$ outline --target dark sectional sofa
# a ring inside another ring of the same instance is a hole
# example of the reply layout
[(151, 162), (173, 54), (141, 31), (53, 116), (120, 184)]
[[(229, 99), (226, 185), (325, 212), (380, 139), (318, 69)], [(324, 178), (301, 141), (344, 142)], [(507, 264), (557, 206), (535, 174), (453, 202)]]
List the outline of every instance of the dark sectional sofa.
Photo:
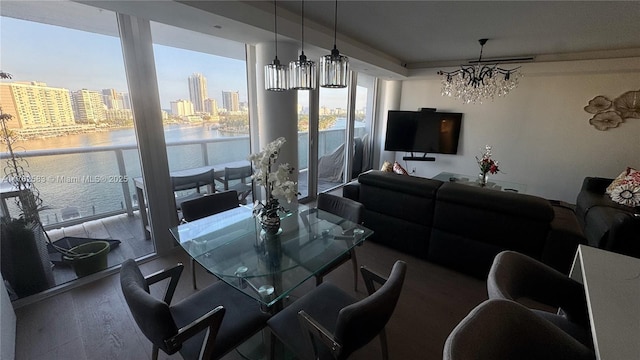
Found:
[(631, 256), (640, 257), (640, 208), (634, 208), (618, 204), (612, 201), (605, 191), (614, 179), (595, 177), (586, 177), (576, 200), (576, 215), (583, 228), (588, 245)]
[(370, 240), (480, 278), (485, 278), (495, 255), (506, 249), (518, 251), (536, 258), (565, 273), (570, 270), (578, 244), (586, 242), (572, 209), (536, 196), (493, 190), (456, 183), (372, 170), (360, 175), (357, 180), (346, 185), (343, 189), (343, 196), (361, 202), (365, 207), (365, 225), (376, 232)]

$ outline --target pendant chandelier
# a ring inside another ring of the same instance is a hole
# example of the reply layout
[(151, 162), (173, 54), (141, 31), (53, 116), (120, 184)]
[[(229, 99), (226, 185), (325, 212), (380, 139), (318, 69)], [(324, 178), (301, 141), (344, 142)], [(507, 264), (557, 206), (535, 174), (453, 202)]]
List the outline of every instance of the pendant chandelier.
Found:
[(301, 53), (297, 61), (291, 61), (289, 64), (289, 88), (296, 90), (311, 90), (316, 88), (316, 63), (308, 60), (304, 53), (304, 0), (302, 2), (301, 22), (302, 26), (301, 49)]
[(493, 100), (497, 96), (505, 96), (513, 89), (517, 87), (519, 80), (522, 75), (517, 71), (519, 67), (509, 70), (498, 67), (499, 63), (484, 64), (482, 58), (483, 48), (488, 39), (480, 39), (479, 42), (481, 46), (480, 56), (475, 65), (460, 65), (460, 69), (450, 72), (438, 71), (438, 75), (442, 75), (442, 96), (450, 96), (461, 100), (465, 103), (481, 103), (485, 100), (489, 99)]
[(289, 84), (288, 67), (280, 63), (277, 54), (277, 11), (276, 0), (274, 0), (274, 23), (275, 45), (275, 57), (272, 63), (265, 66), (264, 72), (265, 74), (265, 89), (269, 91), (279, 91), (277, 92), (288, 90)]
[(331, 54), (323, 56), (320, 60), (320, 86), (327, 88), (345, 88), (347, 84), (348, 62), (349, 58), (340, 54), (336, 46), (337, 28), (337, 14), (338, 0), (335, 1), (334, 20), (334, 45)]

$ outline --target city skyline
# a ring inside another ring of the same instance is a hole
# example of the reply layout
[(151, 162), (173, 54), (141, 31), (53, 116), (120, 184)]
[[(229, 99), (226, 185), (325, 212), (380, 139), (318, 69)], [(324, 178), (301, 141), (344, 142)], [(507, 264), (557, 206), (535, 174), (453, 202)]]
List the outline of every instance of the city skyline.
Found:
[[(2, 48), (2, 70), (14, 75), (11, 82), (39, 82), (51, 87), (64, 88), (71, 91), (112, 89), (129, 94), (119, 38), (28, 21), (15, 19), (2, 16), (0, 24)], [(190, 99), (188, 79), (194, 73), (199, 73), (208, 78), (209, 97), (222, 103), (222, 91), (233, 89), (239, 91), (241, 101), (246, 102), (246, 66), (244, 61), (167, 46), (155, 44), (153, 46), (161, 109), (170, 109), (170, 102), (179, 99)], [(23, 39), (39, 39), (37, 46)], [(69, 54), (69, 56), (57, 56), (61, 54)]]
[[(2, 49), (2, 70), (14, 75), (11, 82), (39, 82), (51, 87), (64, 88), (73, 92), (85, 89), (100, 92), (104, 89), (114, 89), (118, 92), (128, 94), (129, 90), (127, 85), (119, 38), (30, 21), (16, 19), (2, 16), (0, 22)], [(188, 78), (197, 72), (208, 79), (208, 97), (216, 100), (218, 104), (223, 104), (225, 91), (238, 91), (239, 102), (247, 103), (246, 65), (245, 61), (162, 45), (154, 44), (153, 46), (161, 109), (166, 110), (171, 108), (171, 102), (182, 99), (190, 99)], [(321, 104), (330, 108), (346, 108), (346, 89), (321, 89)], [(305, 91), (299, 94), (298, 101), (304, 108), (309, 107)], [(38, 39), (37, 46), (23, 39)]]

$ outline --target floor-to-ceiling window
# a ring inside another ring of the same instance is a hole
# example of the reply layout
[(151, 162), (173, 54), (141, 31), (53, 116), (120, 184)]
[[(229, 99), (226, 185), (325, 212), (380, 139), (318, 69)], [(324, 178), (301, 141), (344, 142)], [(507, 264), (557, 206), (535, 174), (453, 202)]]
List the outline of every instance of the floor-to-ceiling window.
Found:
[[(124, 225), (135, 219), (132, 178), (140, 173), (131, 107), (115, 13), (75, 3), (31, 2), (3, 2), (1, 23), (2, 69), (13, 76), (1, 82), (0, 105), (4, 112), (13, 116), (9, 127), (17, 140), (12, 147), (27, 160), (25, 167), (39, 191), (44, 206), (39, 212), (41, 220), (53, 241), (73, 238), (116, 239), (120, 241), (120, 253), (127, 257), (140, 257), (154, 252), (154, 242), (140, 241), (141, 229)], [(53, 286), (77, 278), (69, 264), (49, 247), (44, 255), (50, 252)], [(10, 217), (19, 217), (20, 210), (15, 203), (15, 198), (4, 193), (2, 200), (6, 203)], [(117, 217), (113, 226), (100, 220), (108, 217)], [(122, 259), (113, 258), (108, 265), (117, 265)], [(4, 177), (5, 184), (12, 180)], [(69, 226), (81, 224), (80, 228)]]
[(353, 118), (354, 118), (354, 127), (352, 137), (354, 144), (353, 164), (352, 179), (356, 177), (361, 173), (372, 168), (372, 154), (373, 148), (372, 139), (374, 119), (373, 118), (375, 104), (376, 82), (376, 78), (366, 74), (358, 73), (355, 97), (355, 102)]
[(318, 192), (322, 192), (335, 187), (343, 183), (345, 176), (345, 158), (349, 153), (345, 145), (347, 139), (348, 115), (348, 108), (349, 88), (337, 89), (319, 88), (319, 110), (318, 123), (319, 131), (317, 145), (318, 143), (318, 172), (317, 176), (318, 186)]
[[(238, 166), (239, 162), (246, 161), (250, 151), (249, 138), (249, 120), (245, 50), (244, 44), (155, 22), (151, 22), (155, 62), (169, 166), (172, 172), (206, 166), (213, 166), (214, 170), (219, 173), (227, 166)], [(176, 195), (183, 198), (196, 190), (192, 189), (177, 192)], [(224, 182), (216, 182), (216, 190), (221, 190), (224, 186)], [(234, 180), (228, 186), (232, 186), (240, 180)]]

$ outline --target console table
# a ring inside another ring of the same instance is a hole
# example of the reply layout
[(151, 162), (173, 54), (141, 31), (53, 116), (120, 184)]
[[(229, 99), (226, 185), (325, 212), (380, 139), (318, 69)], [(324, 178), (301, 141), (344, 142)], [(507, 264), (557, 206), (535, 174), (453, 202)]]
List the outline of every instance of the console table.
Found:
[(614, 253), (583, 245), (579, 245), (570, 275), (575, 280), (583, 284), (586, 295), (592, 335), (596, 356), (598, 360), (633, 359), (638, 359), (640, 355), (640, 259)]
[[(442, 172), (432, 178), (445, 182), (455, 182), (466, 185), (479, 187), (481, 186), (478, 182), (477, 177), (466, 175), (447, 172)], [(526, 185), (522, 184), (504, 181), (494, 180), (490, 178), (484, 188), (495, 190), (522, 193), (526, 192)]]

